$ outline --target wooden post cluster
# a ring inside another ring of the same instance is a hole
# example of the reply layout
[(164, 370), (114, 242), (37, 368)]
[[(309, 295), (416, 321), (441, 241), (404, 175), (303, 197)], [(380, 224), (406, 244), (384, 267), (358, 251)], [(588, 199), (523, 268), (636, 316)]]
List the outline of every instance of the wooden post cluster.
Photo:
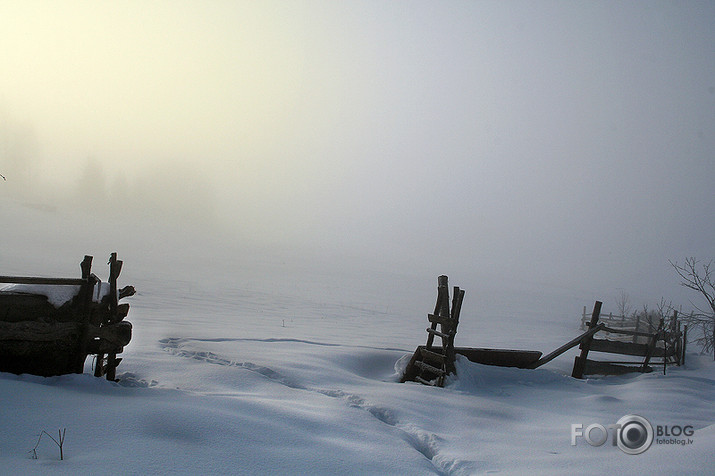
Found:
[[(581, 378), (585, 375), (590, 374), (616, 375), (631, 372), (652, 372), (650, 365), (653, 358), (661, 358), (664, 374), (669, 362), (680, 366), (684, 363), (687, 328), (681, 333), (676, 311), (668, 326), (661, 318), (657, 327), (649, 324), (650, 331), (646, 332), (624, 328), (610, 327), (599, 321), (601, 302), (597, 301), (589, 323), (590, 335), (583, 334), (579, 337), (581, 354), (575, 358), (572, 374), (574, 378)], [(633, 361), (596, 361), (588, 359), (589, 352), (600, 352), (641, 358), (641, 362)], [(627, 341), (600, 339), (595, 338), (596, 333), (601, 331), (605, 333), (626, 336)], [(657, 344), (662, 343), (662, 347)]]
[[(108, 312), (104, 316), (104, 318), (99, 324), (101, 328), (107, 328), (123, 326), (123, 328), (126, 332), (126, 324), (130, 324), (128, 330), (131, 331), (131, 324), (122, 322), (128, 313), (129, 305), (125, 304), (119, 305), (117, 301), (123, 297), (134, 295), (135, 291), (131, 286), (118, 290), (117, 281), (122, 269), (123, 261), (117, 259), (117, 253), (115, 252), (110, 255), (108, 263), (110, 268), (108, 284), (109, 284), (109, 292), (106, 304)], [(100, 351), (104, 349), (98, 349), (95, 370), (95, 376), (99, 377), (105, 375), (108, 380), (116, 380), (116, 369), (122, 359), (117, 357), (117, 353), (121, 352), (121, 347), (118, 351), (115, 346), (106, 354)]]
[[(446, 376), (456, 372), (454, 364), (456, 358), (454, 342), (465, 291), (455, 286), (450, 310), (450, 302), (448, 284), (448, 277), (443, 275), (438, 277), (437, 299), (434, 312), (427, 315), (431, 326), (426, 329), (428, 334), (426, 345), (418, 347), (405, 372), (401, 381), (415, 381), (428, 385), (443, 387)], [(434, 340), (438, 336), (441, 340), (441, 346), (434, 346)]]
[(98, 356), (95, 376), (105, 376), (110, 380), (116, 380), (116, 367), (121, 360), (116, 357), (131, 340), (132, 324), (123, 320), (129, 312), (129, 304), (118, 304), (119, 299), (133, 295), (135, 291), (131, 285), (117, 291), (117, 279), (121, 271), (122, 262), (118, 260), (116, 253), (112, 253), (110, 260), (109, 293), (102, 295), (104, 287), (99, 278), (91, 272), (92, 256), (85, 256), (80, 264), (81, 279), (0, 276), (0, 283), (27, 284), (45, 286), (79, 286), (79, 291), (74, 298), (58, 307), (49, 303), (46, 295), (20, 291), (0, 292), (0, 371), (48, 376), (70, 373), (82, 373), (87, 356), (94, 353)]
[[(653, 358), (662, 358), (664, 374), (668, 363), (683, 364), (687, 339), (687, 325), (681, 333), (676, 312), (667, 324), (661, 319), (657, 327), (648, 319), (648, 331), (633, 330), (622, 316), (607, 315), (601, 323), (602, 301), (596, 301), (587, 323), (585, 307), (581, 322), (586, 331), (543, 357), (541, 352), (524, 350), (454, 347), (454, 343), (464, 292), (455, 286), (451, 308), (449, 304), (448, 280), (446, 276), (439, 276), (438, 281), (438, 294), (434, 312), (427, 315), (431, 326), (426, 329), (428, 335), (426, 345), (417, 347), (400, 381), (414, 381), (433, 386), (443, 386), (447, 375), (457, 372), (454, 365), (456, 354), (460, 354), (472, 362), (489, 365), (535, 369), (547, 363), (578, 345), (580, 349), (580, 355), (574, 358), (572, 377), (579, 378), (591, 374), (615, 375), (630, 372), (650, 372)], [(597, 361), (588, 359), (590, 351), (636, 357), (640, 360), (622, 361)], [(623, 335), (627, 340), (596, 339), (596, 335), (600, 332), (604, 335)], [(441, 346), (434, 344), (437, 337), (441, 339)]]

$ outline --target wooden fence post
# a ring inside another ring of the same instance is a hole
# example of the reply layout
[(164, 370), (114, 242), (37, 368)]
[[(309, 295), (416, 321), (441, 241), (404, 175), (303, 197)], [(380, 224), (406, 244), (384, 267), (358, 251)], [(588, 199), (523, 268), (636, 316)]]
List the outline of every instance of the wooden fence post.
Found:
[[(448, 292), (447, 288), (448, 284), (448, 277), (444, 275), (438, 277), (438, 287), (437, 300), (435, 306), (434, 315), (448, 317), (449, 315), (449, 307)], [(433, 346), (434, 335), (430, 333), (426, 344), (427, 349)], [(433, 322), (431, 326), (432, 331), (437, 329), (437, 322)], [(445, 306), (447, 307), (447, 311), (443, 315), (444, 307)]]
[[(118, 299), (117, 280), (121, 272), (123, 261), (117, 259), (117, 252), (111, 253), (109, 262), (110, 268), (110, 277), (109, 281), (110, 287), (109, 316), (109, 323), (114, 323), (118, 321)], [(116, 369), (121, 359), (117, 359), (117, 353), (110, 353), (107, 357), (106, 379), (112, 381), (116, 380)]]
[(80, 288), (79, 299), (80, 300), (79, 309), (82, 316), (81, 330), (81, 334), (78, 347), (78, 352), (75, 367), (75, 372), (80, 374), (84, 372), (84, 365), (87, 354), (87, 346), (89, 338), (90, 314), (90, 308), (93, 297), (93, 293), (96, 282), (96, 278), (91, 273), (92, 256), (86, 255), (80, 265), (83, 283)]
[[(646, 353), (645, 358), (641, 367), (641, 372), (645, 372), (647, 368), (648, 364), (656, 346), (658, 339), (661, 338), (664, 331), (663, 327), (664, 323), (663, 319), (661, 318), (659, 326), (657, 330), (649, 340)], [(666, 359), (664, 356), (664, 362)]]
[[(593, 336), (585, 336), (580, 346), (581, 352), (580, 356), (576, 357), (572, 373), (572, 377), (582, 379), (585, 368), (587, 357)], [(589, 328), (593, 328), (597, 325), (600, 314), (602, 303), (601, 301), (596, 301), (594, 307), (591, 319), (589, 323)]]

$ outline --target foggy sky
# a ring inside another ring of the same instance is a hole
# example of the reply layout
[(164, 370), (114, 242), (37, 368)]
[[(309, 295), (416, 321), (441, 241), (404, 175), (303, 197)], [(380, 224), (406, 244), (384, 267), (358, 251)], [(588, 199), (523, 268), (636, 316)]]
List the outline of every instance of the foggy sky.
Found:
[(475, 271), (503, 280), (515, 278), (565, 287), (578, 283), (597, 292), (628, 288), (657, 296), (678, 285), (667, 260), (715, 257), (715, 5), (711, 2), (319, 2), (59, 2), (1, 1), (0, 6), (0, 171), (8, 180), (0, 183), (0, 198), (68, 207), (84, 202), (101, 211), (111, 202), (127, 215), (202, 226), (211, 233), (232, 233), (238, 240), (304, 247), (335, 257), (349, 255), (396, 267), (408, 264), (434, 273)]

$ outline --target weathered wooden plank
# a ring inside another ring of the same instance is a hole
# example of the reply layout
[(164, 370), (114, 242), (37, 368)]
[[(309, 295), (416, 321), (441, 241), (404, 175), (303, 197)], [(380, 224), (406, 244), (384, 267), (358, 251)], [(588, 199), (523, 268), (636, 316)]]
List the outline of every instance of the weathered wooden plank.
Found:
[(445, 356), (442, 354), (435, 352), (434, 352), (423, 347), (420, 347), (419, 350), (420, 351), (423, 358), (424, 359), (428, 359), (442, 363), (446, 362), (445, 361)]
[(542, 353), (538, 351), (503, 349), (475, 348), (455, 347), (454, 349), (456, 354), (462, 355), (472, 362), (487, 365), (510, 367), (527, 368), (541, 357)]
[(445, 333), (435, 330), (436, 329), (427, 328), (426, 331), (430, 334), (440, 337), (444, 339), (448, 339), (451, 337), (452, 333)]
[[(78, 322), (38, 322), (34, 321), (6, 322), (0, 321), (0, 347), (5, 342), (15, 341), (38, 342), (54, 342), (67, 341), (69, 345), (76, 345), (83, 334), (83, 324)], [(131, 323), (123, 321), (117, 324), (99, 327), (90, 325), (87, 330), (87, 336), (90, 341), (104, 340), (113, 348), (122, 348), (130, 342), (132, 333), (132, 327)]]
[(603, 328), (604, 332), (633, 336), (647, 337), (650, 338), (654, 333), (638, 332), (625, 329), (620, 329), (608, 327), (607, 326)]
[(427, 371), (436, 375), (445, 375), (446, 372), (442, 369), (433, 366), (422, 361), (418, 361), (414, 364), (423, 370)]
[(81, 333), (82, 327), (80, 323), (74, 322), (64, 322), (66, 323), (52, 322), (23, 321), (17, 322), (6, 322), (0, 321), (0, 343), (7, 341), (50, 342), (55, 341), (71, 340), (75, 344)]
[(578, 345), (585, 338), (592, 336), (605, 327), (602, 323), (597, 325), (584, 333), (558, 348), (540, 359), (529, 366), (528, 368), (537, 368), (547, 363), (565, 352)]
[(85, 284), (87, 280), (79, 278), (56, 278), (34, 277), (1, 276), (0, 277), (0, 283), (17, 284), (26, 284), (49, 285), (80, 285)]
[[(456, 334), (457, 324), (458, 326), (463, 300), (466, 292), (458, 287), (454, 287), (454, 304), (452, 310), (452, 316), (454, 324), (453, 334), (450, 338), (448, 344), (450, 350), (454, 347), (454, 341)], [(451, 357), (454, 358), (453, 354)]]
[(464, 291), (457, 286), (453, 287), (453, 296), (452, 307), (450, 315), (455, 322), (459, 322), (459, 315), (461, 311), (461, 305), (464, 295)]
[[(584, 371), (584, 367), (586, 363), (588, 354), (592, 340), (592, 337), (586, 337), (581, 340), (580, 346), (581, 352), (579, 356), (575, 358), (574, 365), (572, 372), (572, 377), (577, 378), (582, 378)], [(602, 305), (602, 301), (595, 301), (591, 319), (589, 323), (589, 328), (593, 328), (597, 325)]]
[[(590, 350), (600, 352), (645, 357), (648, 350), (648, 344), (640, 344), (628, 342), (607, 340), (603, 339), (594, 339), (591, 344)], [(670, 357), (676, 355), (676, 350), (674, 346), (668, 346), (668, 348), (658, 347), (654, 347), (651, 352), (651, 357)]]
[(648, 344), (640, 344), (628, 342), (606, 340), (604, 339), (592, 339), (590, 350), (593, 351), (645, 357), (648, 348)]
[(601, 361), (611, 364), (617, 364), (624, 365), (635, 366), (637, 367), (642, 365), (642, 361), (636, 360), (604, 360), (606, 361)]
[(636, 372), (651, 372), (653, 368), (646, 366), (644, 369), (641, 363), (636, 362), (634, 366), (623, 365), (609, 362), (594, 361), (586, 359), (584, 370), (584, 375), (619, 375)]
[(455, 326), (455, 322), (451, 317), (445, 316), (441, 316), (432, 314), (428, 314), (428, 321), (431, 323), (441, 324), (443, 326), (449, 327), (451, 328)]
[(58, 317), (65, 321), (71, 320), (71, 316), (67, 316), (66, 313), (60, 313), (53, 305), (49, 303), (47, 297), (43, 295), (8, 292), (2, 292), (0, 295), (0, 320), (7, 322), (36, 321), (47, 321), (49, 316)]

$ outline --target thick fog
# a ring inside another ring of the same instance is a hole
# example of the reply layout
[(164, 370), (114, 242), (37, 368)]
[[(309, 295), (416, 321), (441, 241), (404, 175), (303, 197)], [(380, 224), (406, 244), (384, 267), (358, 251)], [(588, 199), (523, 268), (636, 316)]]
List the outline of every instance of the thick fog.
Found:
[[(708, 2), (330, 2), (47, 2), (7, 1), (0, 3), (0, 175), (0, 204), (29, 211), (2, 215), (2, 256), (52, 251), (57, 235), (83, 236), (101, 250), (124, 245), (150, 256), (183, 239), (209, 263), (224, 261), (212, 238), (235, 246), (230, 253), (257, 249), (343, 267), (423, 274), (430, 287), (439, 273), (461, 276), (476, 288), (487, 282), (557, 289), (572, 296), (613, 300), (621, 290), (632, 294), (637, 305), (664, 297), (688, 301), (668, 260), (715, 257), (715, 4)], [(118, 223), (110, 232), (99, 226), (107, 221)]]

